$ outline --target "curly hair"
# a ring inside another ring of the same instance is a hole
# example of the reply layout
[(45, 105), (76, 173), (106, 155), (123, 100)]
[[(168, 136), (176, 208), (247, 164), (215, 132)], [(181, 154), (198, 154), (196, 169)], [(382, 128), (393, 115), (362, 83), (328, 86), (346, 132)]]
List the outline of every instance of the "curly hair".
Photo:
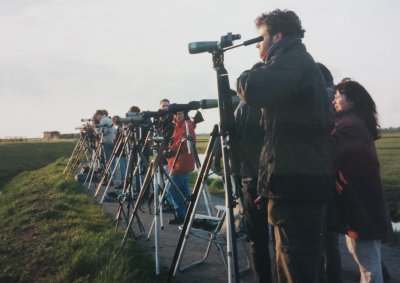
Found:
[(371, 96), (368, 92), (362, 85), (355, 81), (353, 81), (349, 78), (344, 78), (341, 82), (334, 87), (334, 92), (339, 91), (340, 94), (345, 95), (348, 100), (353, 103), (351, 111), (355, 112), (361, 119), (363, 119), (375, 140), (380, 138), (379, 131), (378, 131), (380, 127), (378, 123), (377, 113), (376, 109), (376, 105)]
[(105, 115), (104, 112), (104, 110), (99, 110), (101, 109), (97, 110), (96, 111), (93, 116), (99, 115), (103, 115), (101, 116)]
[(136, 112), (140, 112), (140, 108), (137, 106), (134, 106), (130, 107), (128, 111), (129, 113)]
[(268, 31), (271, 36), (275, 35), (276, 33), (281, 32), (283, 36), (299, 36), (303, 39), (305, 30), (302, 29), (301, 22), (298, 16), (293, 11), (276, 9), (272, 12), (264, 13), (257, 17), (255, 21), (257, 28), (259, 28), (264, 25), (268, 26)]

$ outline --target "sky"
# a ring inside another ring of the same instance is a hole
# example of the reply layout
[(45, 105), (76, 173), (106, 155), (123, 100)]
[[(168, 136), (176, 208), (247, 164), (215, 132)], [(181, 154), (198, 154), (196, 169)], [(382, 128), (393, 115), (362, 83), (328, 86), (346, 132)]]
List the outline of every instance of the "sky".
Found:
[[(400, 0), (292, 0), (267, 1), (253, 0), (154, 0), (150, 1), (120, 0), (0, 0), (0, 121), (0, 137), (13, 136), (42, 137), (44, 131), (77, 132), (81, 118), (90, 118), (97, 109), (106, 109), (112, 115), (124, 116), (128, 109), (135, 104), (143, 111), (157, 111), (160, 99), (167, 98), (173, 103), (187, 103), (194, 100), (217, 98), (216, 74), (212, 67), (212, 59), (209, 53), (191, 55), (188, 51), (188, 43), (196, 41), (216, 41), (229, 32), (242, 35), (236, 43), (259, 36), (253, 20), (262, 13), (276, 9), (290, 9), (297, 13), (306, 32), (303, 41), (314, 59), (326, 65), (331, 71), (337, 84), (343, 77), (350, 77), (360, 82), (369, 91), (376, 103), (382, 127), (400, 127), (400, 103), (398, 85), (400, 70)], [(225, 52), (225, 63), (232, 89), (240, 73), (260, 61), (257, 48), (253, 45)], [(203, 110), (205, 121), (197, 126), (197, 133), (209, 133), (218, 121), (217, 110)]]

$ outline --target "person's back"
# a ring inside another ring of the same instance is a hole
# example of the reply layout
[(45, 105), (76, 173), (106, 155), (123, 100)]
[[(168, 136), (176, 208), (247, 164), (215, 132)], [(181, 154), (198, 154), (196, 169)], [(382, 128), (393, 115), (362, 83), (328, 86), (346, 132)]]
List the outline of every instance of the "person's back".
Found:
[(260, 108), (251, 107), (241, 102), (235, 110), (235, 121), (236, 133), (238, 138), (240, 163), (240, 173), (244, 210), (243, 208), (244, 223), (246, 228), (250, 246), (253, 274), (255, 282), (271, 282), (271, 276), (270, 259), (268, 246), (269, 240), (269, 236), (267, 212), (267, 208), (265, 205), (259, 208), (253, 203), (257, 198), (257, 178), (259, 166), (259, 159), (261, 150), (264, 140), (264, 133), (260, 126), (261, 112)]
[[(268, 137), (263, 149), (261, 167), (265, 169), (261, 174), (264, 191), (260, 193), (271, 198), (326, 199), (327, 190), (309, 186), (309, 177), (322, 176), (321, 182), (325, 182), (326, 174), (330, 174), (331, 170), (328, 146), (328, 140), (332, 122), (328, 109), (329, 105), (325, 86), (317, 66), (300, 41), (292, 41), (277, 49), (275, 53), (271, 54), (270, 60), (264, 65), (259, 65), (246, 79), (247, 89), (237, 90), (243, 93), (244, 100), (250, 105), (263, 107), (263, 118), (265, 130)], [(274, 178), (275, 188), (273, 192), (268, 190), (270, 179)], [(257, 85), (258, 80), (263, 83)], [(251, 95), (255, 92), (259, 95)], [(252, 84), (257, 86), (251, 88)]]
[(115, 129), (113, 126), (113, 124), (111, 118), (107, 117), (108, 116), (103, 115), (100, 122), (100, 125), (104, 126), (102, 131), (103, 135), (103, 143), (108, 144), (112, 144), (116, 136)]
[(304, 32), (299, 19), (294, 12), (276, 10), (258, 17), (256, 23), (264, 40), (256, 46), (260, 49), (260, 56), (266, 64), (257, 64), (250, 70), (243, 72), (237, 80), (238, 95), (245, 103), (262, 108), (266, 142), (261, 155), (259, 182), (259, 193), (261, 197), (268, 198), (268, 213), (269, 221), (274, 227), (276, 245), (277, 282), (318, 282), (321, 237), (325, 223), (326, 202), (329, 188), (332, 182), (331, 173), (331, 163), (329, 149), (329, 135), (331, 127), (331, 118), (325, 84), (316, 64), (301, 42)]

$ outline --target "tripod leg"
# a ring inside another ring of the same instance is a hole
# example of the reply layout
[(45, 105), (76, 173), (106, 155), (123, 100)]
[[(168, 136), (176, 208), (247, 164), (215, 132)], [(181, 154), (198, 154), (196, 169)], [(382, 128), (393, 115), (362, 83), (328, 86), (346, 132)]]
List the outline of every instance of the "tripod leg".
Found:
[(80, 144), (82, 144), (82, 139), (79, 139), (75, 146), (73, 151), (65, 168), (64, 169), (63, 173), (64, 175), (67, 169), (77, 152), (77, 149), (80, 148)]
[[(133, 220), (142, 201), (144, 196), (148, 189), (157, 167), (159, 163), (163, 156), (162, 154), (158, 154), (155, 159), (154, 161), (149, 167), (144, 180), (143, 185), (140, 191), (139, 196), (132, 211), (132, 213), (129, 221), (127, 230), (129, 229), (133, 222)], [(127, 235), (127, 231), (126, 231), (123, 238), (121, 246), (122, 245), (123, 245), (125, 241)]]
[(130, 229), (133, 222), (133, 220), (136, 214), (142, 199), (143, 199), (144, 195), (146, 192), (150, 184), (150, 180), (152, 176), (152, 167), (149, 167), (149, 168), (146, 175), (144, 184), (143, 185), (139, 194), (139, 196), (131, 213), (127, 227), (121, 245), (122, 246), (124, 245), (129, 229)]
[(211, 165), (211, 161), (213, 156), (212, 150), (218, 134), (217, 126), (214, 127), (208, 146), (207, 145), (205, 160), (202, 165), (195, 184), (192, 195), (191, 200), (189, 204), (182, 228), (175, 251), (168, 274), (169, 281), (175, 274), (179, 266), (187, 238), (189, 233), (191, 224), (194, 218), (194, 215), (197, 204), (202, 186), (202, 182), (207, 175)]
[(236, 238), (234, 222), (233, 208), (232, 185), (232, 181), (231, 176), (229, 170), (229, 160), (228, 153), (226, 147), (226, 139), (223, 135), (221, 138), (222, 156), (224, 165), (225, 193), (225, 197), (227, 213), (226, 214), (227, 227), (226, 231), (227, 235), (227, 253), (228, 273), (228, 277), (229, 283), (234, 277), (235, 281), (239, 281), (239, 272), (237, 254), (236, 242), (235, 238)]

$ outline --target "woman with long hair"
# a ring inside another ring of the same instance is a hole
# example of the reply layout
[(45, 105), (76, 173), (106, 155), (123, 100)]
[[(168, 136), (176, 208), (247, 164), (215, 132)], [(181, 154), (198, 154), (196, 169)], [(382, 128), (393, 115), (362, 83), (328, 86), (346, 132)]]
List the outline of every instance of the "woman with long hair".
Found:
[(346, 235), (346, 243), (350, 252), (359, 266), (361, 277), (360, 282), (383, 282), (381, 262), (381, 241), (389, 238), (393, 232), (384, 196), (380, 173), (380, 167), (374, 142), (379, 138), (379, 126), (377, 116), (376, 106), (372, 98), (365, 88), (357, 82), (349, 79), (343, 79), (334, 89), (335, 97), (332, 103), (335, 107), (337, 113), (334, 128), (332, 132), (332, 138), (334, 153), (333, 157), (336, 174), (336, 197), (338, 209), (342, 214), (342, 230)]

